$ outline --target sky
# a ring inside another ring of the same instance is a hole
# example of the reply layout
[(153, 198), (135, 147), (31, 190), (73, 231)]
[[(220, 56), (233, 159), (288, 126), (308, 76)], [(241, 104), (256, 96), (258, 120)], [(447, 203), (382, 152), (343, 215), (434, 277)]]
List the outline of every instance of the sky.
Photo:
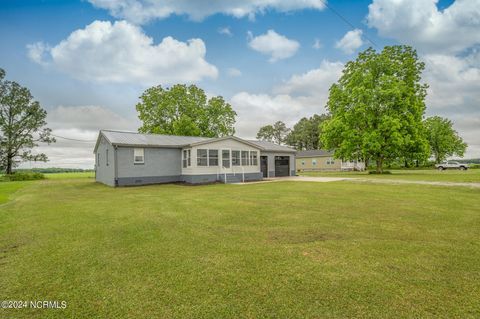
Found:
[(210, 96), (222, 95), (237, 112), (236, 136), (253, 139), (260, 127), (280, 120), (291, 126), (303, 117), (324, 113), (330, 86), (338, 80), (345, 63), (356, 58), (358, 53), (370, 47), (380, 50), (386, 45), (405, 44), (414, 46), (425, 65), (422, 81), (429, 85), (426, 116), (437, 115), (451, 119), (455, 128), (468, 144), (466, 158), (480, 157), (480, 0), (328, 0), (209, 0), (90, 0), (68, 1), (54, 0), (32, 1), (1, 0), (0, 5), (0, 67), (6, 71), (7, 78), (28, 87), (33, 95), (48, 112), (47, 123), (57, 137), (57, 143), (39, 147), (50, 158), (48, 163), (24, 163), (23, 167), (71, 167), (94, 168), (93, 148), (100, 129), (110, 129), (136, 131), (140, 125), (135, 108), (143, 91), (151, 86), (160, 85), (167, 87), (177, 83), (196, 84)]

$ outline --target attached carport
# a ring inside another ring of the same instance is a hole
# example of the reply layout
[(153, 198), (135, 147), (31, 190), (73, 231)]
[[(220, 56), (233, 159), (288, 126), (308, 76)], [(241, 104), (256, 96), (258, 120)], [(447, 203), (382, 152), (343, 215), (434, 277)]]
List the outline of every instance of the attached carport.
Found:
[(275, 144), (271, 142), (265, 141), (249, 141), (259, 146), (262, 150), (260, 153), (260, 166), (262, 174), (264, 178), (272, 177), (289, 176), (295, 176), (295, 156), (296, 150), (289, 147)]

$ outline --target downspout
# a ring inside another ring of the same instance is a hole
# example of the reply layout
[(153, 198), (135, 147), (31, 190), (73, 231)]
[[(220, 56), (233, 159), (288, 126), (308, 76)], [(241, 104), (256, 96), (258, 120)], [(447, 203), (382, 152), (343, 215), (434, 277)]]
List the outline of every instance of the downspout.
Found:
[(114, 145), (114, 180), (115, 186), (118, 186), (118, 169), (117, 152), (117, 145)]

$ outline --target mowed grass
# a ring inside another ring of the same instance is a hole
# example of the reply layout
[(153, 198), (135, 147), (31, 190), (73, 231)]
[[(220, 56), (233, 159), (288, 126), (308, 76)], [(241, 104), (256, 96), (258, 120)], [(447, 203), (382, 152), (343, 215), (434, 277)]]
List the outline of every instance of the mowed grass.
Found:
[(7, 202), (12, 194), (21, 188), (27, 185), (28, 182), (0, 182), (0, 205), (1, 205)]
[(63, 179), (82, 178), (94, 178), (95, 176), (95, 172), (93, 171), (89, 171), (85, 172), (74, 172), (54, 173), (45, 173), (44, 176), (48, 179)]
[(413, 181), (428, 181), (451, 182), (471, 182), (480, 183), (480, 169), (470, 169), (466, 171), (452, 170), (439, 171), (434, 169), (426, 169), (422, 170), (388, 170), (392, 173), (380, 175), (376, 174), (368, 174), (368, 172), (356, 172), (346, 171), (342, 172), (336, 171), (312, 171), (298, 172), (297, 175), (308, 176), (344, 177), (378, 179), (412, 180)]
[(0, 294), (4, 300), (66, 300), (67, 309), (0, 309), (1, 318), (333, 318), (437, 318), (441, 317), (474, 318), (480, 316), (480, 190), (460, 187), (367, 184), (344, 182), (322, 183), (291, 182), (242, 185), (217, 185), (197, 186), (163, 185), (115, 189), (92, 182), (89, 178), (34, 181), (14, 193), (12, 200), (0, 207)]

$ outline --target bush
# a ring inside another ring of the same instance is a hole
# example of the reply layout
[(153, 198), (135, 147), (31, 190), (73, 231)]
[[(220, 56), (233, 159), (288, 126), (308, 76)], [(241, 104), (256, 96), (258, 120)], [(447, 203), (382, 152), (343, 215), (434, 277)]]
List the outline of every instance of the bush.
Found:
[(30, 172), (14, 172), (13, 174), (5, 175), (3, 176), (3, 180), (8, 181), (20, 181), (39, 180), (44, 179), (45, 177), (42, 173)]
[(374, 170), (373, 171), (369, 171), (368, 174), (392, 174), (391, 171), (388, 171), (378, 172)]
[(469, 164), (469, 168), (474, 169), (480, 169), (480, 164)]

